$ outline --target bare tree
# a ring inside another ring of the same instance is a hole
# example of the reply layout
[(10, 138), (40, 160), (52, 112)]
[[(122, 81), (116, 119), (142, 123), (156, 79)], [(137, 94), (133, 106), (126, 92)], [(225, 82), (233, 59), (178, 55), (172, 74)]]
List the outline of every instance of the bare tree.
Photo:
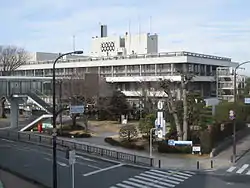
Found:
[(170, 92), (173, 91), (173, 86), (172, 88), (173, 82), (172, 84), (171, 80), (162, 80), (160, 83), (160, 84), (164, 91), (167, 95), (166, 101), (167, 107), (169, 111), (170, 114), (172, 114), (174, 119), (177, 131), (178, 141), (179, 139), (179, 141), (183, 139), (183, 134), (182, 128), (178, 114), (176, 100), (174, 100), (173, 96), (174, 95)]
[(188, 124), (188, 103), (187, 98), (188, 90), (187, 92), (188, 83), (192, 80), (194, 76), (190, 74), (181, 74), (181, 83), (182, 91), (183, 107), (183, 140), (187, 140), (188, 138), (189, 125)]
[[(2, 76), (10, 76), (13, 72), (14, 71), (22, 65), (23, 65), (27, 62), (29, 58), (27, 53), (26, 52), (23, 48), (19, 48), (15, 46), (4, 46), (0, 47), (0, 71)], [(5, 96), (2, 96), (1, 99), (1, 107), (0, 109), (2, 118), (6, 118), (6, 115), (4, 110), (5, 106), (6, 99)]]

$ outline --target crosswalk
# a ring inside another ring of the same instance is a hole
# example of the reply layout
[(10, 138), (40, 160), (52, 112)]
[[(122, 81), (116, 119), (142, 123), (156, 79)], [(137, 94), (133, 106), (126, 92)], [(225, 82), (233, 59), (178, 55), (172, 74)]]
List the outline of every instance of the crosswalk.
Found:
[(116, 184), (116, 185), (109, 187), (112, 188), (173, 188), (190, 178), (196, 174), (194, 172), (186, 171), (181, 172), (179, 171), (175, 171), (167, 170), (169, 171), (164, 171), (153, 169), (145, 171), (144, 172), (140, 174), (135, 176)]
[(239, 167), (237, 166), (233, 166), (226, 170), (227, 173), (234, 173), (239, 174), (250, 175), (250, 165), (248, 164), (244, 164)]

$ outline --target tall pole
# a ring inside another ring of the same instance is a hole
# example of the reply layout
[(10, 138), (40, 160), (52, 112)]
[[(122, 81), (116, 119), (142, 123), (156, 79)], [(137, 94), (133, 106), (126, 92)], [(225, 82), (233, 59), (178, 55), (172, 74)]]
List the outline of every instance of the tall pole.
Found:
[[(236, 114), (235, 117), (233, 120), (233, 161), (231, 162), (235, 163), (236, 159)], [(236, 67), (234, 71), (234, 80), (233, 78), (234, 82), (234, 108), (236, 111), (236, 107), (237, 103), (236, 102), (237, 98), (236, 94), (237, 96), (236, 76), (236, 72), (238, 67)], [(235, 111), (234, 112), (235, 114)]]
[(56, 121), (56, 89), (55, 66), (59, 59), (63, 57), (64, 56), (74, 54), (81, 54), (84, 52), (82, 51), (73, 51), (75, 52), (71, 52), (59, 55), (54, 62), (53, 65), (52, 71), (53, 75), (52, 83), (53, 89), (53, 122), (52, 120), (53, 126), (52, 142), (52, 146), (53, 164), (53, 188), (57, 188), (57, 166), (56, 145), (57, 134)]

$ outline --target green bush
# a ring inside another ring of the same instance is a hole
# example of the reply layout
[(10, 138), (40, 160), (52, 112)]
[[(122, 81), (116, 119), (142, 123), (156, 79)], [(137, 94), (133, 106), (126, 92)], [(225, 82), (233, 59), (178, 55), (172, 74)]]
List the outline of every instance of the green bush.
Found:
[(161, 153), (175, 153), (184, 154), (188, 154), (192, 153), (192, 146), (169, 146), (167, 142), (159, 142), (158, 145), (158, 152)]
[(149, 135), (150, 129), (154, 127), (155, 123), (156, 115), (154, 114), (149, 114), (147, 115), (146, 116), (146, 117), (141, 119), (139, 123), (139, 127), (138, 127), (141, 133), (144, 134)]
[(211, 135), (208, 130), (205, 130), (201, 132), (200, 135), (200, 140), (201, 152), (204, 154), (209, 154), (211, 152), (212, 148), (212, 144)]
[(133, 142), (127, 141), (127, 140), (120, 142), (110, 137), (107, 137), (103, 140), (113, 146), (118, 146), (123, 147), (128, 149), (143, 150), (146, 148), (142, 145), (139, 145)]

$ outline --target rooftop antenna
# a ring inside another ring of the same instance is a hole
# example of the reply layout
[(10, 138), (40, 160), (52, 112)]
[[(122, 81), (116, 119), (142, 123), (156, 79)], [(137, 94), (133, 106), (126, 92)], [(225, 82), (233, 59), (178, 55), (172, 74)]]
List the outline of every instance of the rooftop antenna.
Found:
[(73, 35), (73, 51), (77, 50), (75, 48), (75, 35)]
[(131, 51), (130, 53), (131, 45), (131, 21), (129, 18), (129, 22), (128, 25), (129, 23), (128, 28), (129, 26), (128, 30), (129, 44), (129, 50), (128, 50), (130, 55)]
[(141, 36), (140, 38), (141, 33), (141, 29), (140, 16), (138, 16), (138, 26), (139, 40), (139, 45), (141, 40), (140, 41)]

